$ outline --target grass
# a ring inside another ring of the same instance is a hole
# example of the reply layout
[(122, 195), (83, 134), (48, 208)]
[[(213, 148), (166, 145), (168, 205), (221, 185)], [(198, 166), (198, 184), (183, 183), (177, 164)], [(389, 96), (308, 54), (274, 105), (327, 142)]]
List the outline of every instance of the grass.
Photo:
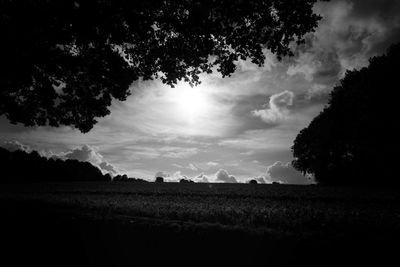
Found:
[[(351, 256), (356, 263), (363, 257), (369, 261), (372, 259), (365, 252), (373, 253), (375, 261), (379, 262), (388, 257), (391, 247), (389, 243), (398, 240), (400, 229), (400, 192), (395, 188), (344, 188), (308, 186), (230, 184), (118, 183), (62, 183), (54, 184), (41, 184), (1, 186), (0, 199), (3, 212), (10, 218), (10, 225), (25, 216), (38, 218), (37, 224), (42, 225), (44, 220), (52, 221), (56, 220), (60, 227), (69, 228), (74, 225), (75, 236), (85, 236), (86, 243), (94, 245), (96, 233), (106, 237), (100, 243), (107, 247), (107, 243), (114, 243), (121, 257), (105, 256), (103, 247), (94, 252), (83, 247), (76, 252), (83, 255), (79, 260), (96, 263), (100, 254), (105, 257), (102, 261), (128, 263), (132, 251), (121, 253), (127, 247), (141, 252), (136, 254), (146, 254), (143, 248), (149, 238), (159, 245), (167, 239), (171, 241), (158, 249), (169, 255), (179, 253), (172, 248), (184, 250), (186, 255), (191, 255), (197, 248), (225, 253), (234, 250), (242, 256), (229, 261), (216, 254), (222, 264), (230, 262), (246, 265), (250, 262), (258, 262), (268, 256), (269, 261), (262, 261), (264, 266), (270, 263), (319, 263), (335, 254)], [(139, 243), (131, 244), (130, 238), (137, 239)], [(40, 226), (46, 235), (48, 226)], [(182, 246), (190, 246), (194, 249), (185, 250)], [(21, 228), (31, 225), (28, 220)], [(337, 260), (345, 257), (332, 257)], [(290, 255), (286, 255), (286, 249)]]

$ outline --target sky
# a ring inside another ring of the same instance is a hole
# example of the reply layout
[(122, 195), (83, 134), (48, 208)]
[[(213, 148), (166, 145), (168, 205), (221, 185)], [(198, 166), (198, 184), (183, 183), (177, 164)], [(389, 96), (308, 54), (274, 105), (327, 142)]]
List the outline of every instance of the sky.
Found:
[(274, 55), (265, 49), (266, 62), (262, 68), (247, 61), (237, 61), (237, 70), (231, 77), (223, 78), (217, 73), (201, 75), (201, 85), (193, 88), (183, 82), (172, 88), (157, 80), (149, 81), (136, 81), (130, 86), (131, 94), (125, 102), (113, 101), (110, 115), (101, 119), (88, 134), (84, 134), (70, 127), (24, 127), (20, 125), (11, 125), (4, 116), (0, 116), (0, 145), (10, 150), (21, 149), (26, 151), (37, 150), (43, 155), (91, 162), (103, 171), (113, 174), (126, 174), (131, 177), (153, 180), (157, 176), (163, 176), (167, 182), (186, 178), (201, 182), (245, 182), (253, 178), (262, 183), (280, 182), (284, 183), (305, 184), (313, 182), (291, 167), (292, 156), (291, 147), (296, 136), (327, 104), (330, 92), (345, 74), (346, 70), (357, 69), (366, 66), (370, 57), (382, 54), (392, 44), (400, 41), (400, 0), (334, 0), (314, 5), (315, 12), (323, 16), (315, 32), (308, 34), (304, 46), (294, 46), (295, 56), (278, 61)]

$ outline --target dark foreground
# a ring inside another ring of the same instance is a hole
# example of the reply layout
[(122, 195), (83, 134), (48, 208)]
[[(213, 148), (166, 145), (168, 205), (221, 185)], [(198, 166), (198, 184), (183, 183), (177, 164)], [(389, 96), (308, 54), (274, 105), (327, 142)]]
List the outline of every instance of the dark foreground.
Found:
[(398, 189), (382, 188), (373, 189), (363, 188), (337, 188), (310, 186), (297, 186), (201, 184), (170, 184), (86, 183), (57, 184), (2, 185), (0, 190), (1, 240), (0, 265), (5, 266), (3, 262), (57, 265), (167, 265), (237, 266), (304, 265), (385, 264), (398, 261), (398, 245), (400, 234), (400, 194)]

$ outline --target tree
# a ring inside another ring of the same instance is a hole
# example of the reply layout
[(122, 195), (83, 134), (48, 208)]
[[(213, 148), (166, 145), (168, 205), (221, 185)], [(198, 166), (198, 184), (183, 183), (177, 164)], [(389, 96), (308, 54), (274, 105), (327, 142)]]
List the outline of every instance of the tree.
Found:
[(398, 140), (399, 132), (397, 112), (398, 100), (396, 96), (398, 92), (398, 79), (400, 67), (400, 43), (388, 49), (387, 54), (369, 59), (369, 66), (358, 70), (347, 71), (345, 76), (331, 93), (328, 105), (317, 117), (313, 119), (309, 126), (299, 132), (295, 140), (292, 149), (294, 157), (293, 166), (304, 173), (313, 174), (318, 183), (329, 184), (400, 184), (400, 180), (397, 177), (397, 154), (399, 150)]
[(253, 179), (252, 178), (251, 180), (247, 182), (250, 184), (258, 184), (257, 180)]
[(264, 62), (263, 48), (267, 48), (280, 57), (293, 54), (290, 49), (291, 44), (304, 42), (303, 36), (315, 28), (320, 17), (313, 13), (312, 7), (317, 0), (263, 0), (255, 1), (233, 0), (226, 1), (208, 0), (139, 0), (135, 1), (123, 0), (52, 0), (20, 1), (0, 0), (0, 30), (2, 40), (0, 44), (0, 115), (4, 115), (13, 123), (22, 123), (26, 126), (43, 125), (57, 126), (62, 125), (71, 125), (83, 132), (88, 132), (96, 122), (96, 118), (108, 115), (112, 99), (125, 100), (130, 93), (129, 87), (134, 80), (160, 78), (163, 82), (172, 86), (182, 79), (194, 86), (200, 83), (199, 73), (211, 73), (214, 67), (225, 78), (236, 70), (235, 61), (248, 58), (255, 64), (262, 66)]
[(164, 178), (162, 177), (156, 177), (155, 182), (159, 183), (163, 183), (164, 182)]
[(183, 178), (179, 180), (179, 183), (193, 183), (195, 182), (189, 179), (185, 179)]
[(93, 181), (111, 181), (111, 177), (109, 174), (103, 175), (100, 169), (87, 162), (82, 162), (75, 160), (62, 160), (58, 158), (51, 158), (49, 159), (41, 156), (37, 151), (27, 152), (20, 150), (12, 152), (0, 147), (0, 162), (2, 162), (2, 176), (0, 180), (0, 184), (2, 183), (47, 182), (52, 182)]

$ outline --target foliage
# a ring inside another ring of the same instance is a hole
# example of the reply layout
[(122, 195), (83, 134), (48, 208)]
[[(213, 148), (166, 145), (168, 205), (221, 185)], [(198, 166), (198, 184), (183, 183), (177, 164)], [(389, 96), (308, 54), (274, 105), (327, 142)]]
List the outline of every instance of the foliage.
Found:
[(96, 122), (96, 118), (108, 115), (112, 99), (125, 100), (130, 93), (129, 87), (134, 80), (160, 78), (163, 82), (172, 86), (182, 79), (192, 85), (200, 84), (199, 73), (211, 73), (214, 67), (224, 76), (228, 76), (236, 70), (235, 61), (248, 58), (260, 67), (264, 62), (263, 48), (269, 49), (279, 57), (292, 54), (290, 47), (293, 42), (302, 43), (304, 34), (314, 29), (320, 17), (313, 13), (312, 6), (317, 0), (272, 0), (254, 1), (232, 0), (228, 1), (202, 0), (177, 0), (173, 1), (153, 0), (126, 1), (94, 0), (81, 1), (71, 0), (52, 0), (18, 1), (0, 0), (0, 30), (2, 37), (0, 44), (0, 115), (4, 114), (13, 123), (22, 123), (26, 126), (43, 125), (57, 126), (70, 124), (83, 132), (89, 131)]
[(309, 126), (300, 131), (294, 142), (292, 149), (295, 159), (292, 166), (305, 173), (313, 174), (317, 182), (328, 184), (400, 184), (397, 174), (397, 155), (399, 148), (397, 140), (399, 135), (397, 112), (397, 88), (400, 65), (400, 44), (391, 47), (385, 55), (371, 58), (369, 66), (358, 70), (348, 71), (345, 76), (333, 90), (330, 96), (329, 104), (317, 117), (313, 119)]
[(136, 183), (143, 182), (147, 182), (146, 180), (139, 178), (133, 178), (129, 177), (125, 174), (123, 175), (119, 175), (113, 176), (115, 177), (111, 180), (114, 182), (131, 182)]
[(155, 182), (159, 183), (163, 183), (164, 182), (164, 178), (162, 177), (156, 177)]
[(194, 183), (194, 181), (189, 179), (181, 179), (180, 178), (179, 183)]
[(11, 183), (34, 182), (39, 182), (48, 181), (52, 182), (63, 181), (110, 181), (110, 174), (103, 175), (98, 168), (87, 162), (82, 162), (75, 160), (64, 160), (53, 158), (48, 159), (39, 155), (39, 153), (35, 151), (29, 153), (19, 150), (12, 152), (0, 147), (0, 161), (2, 164), (2, 173), (0, 183)]

